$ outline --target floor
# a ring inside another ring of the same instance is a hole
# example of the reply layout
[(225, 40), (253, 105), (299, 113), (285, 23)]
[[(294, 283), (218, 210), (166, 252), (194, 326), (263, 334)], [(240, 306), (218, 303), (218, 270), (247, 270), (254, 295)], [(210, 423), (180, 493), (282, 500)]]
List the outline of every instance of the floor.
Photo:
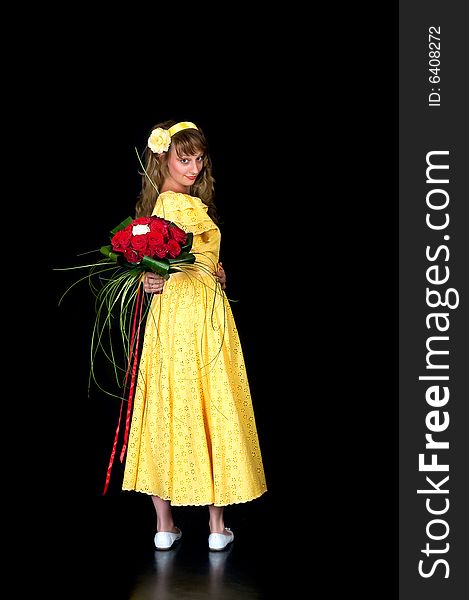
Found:
[(266, 496), (244, 505), (236, 505), (226, 509), (226, 524), (235, 532), (235, 540), (224, 553), (208, 551), (207, 507), (174, 507), (175, 519), (183, 532), (183, 537), (170, 551), (156, 551), (153, 546), (154, 520), (152, 503), (146, 496), (124, 492), (114, 492), (110, 497), (98, 498), (82, 505), (81, 516), (77, 520), (74, 528), (66, 527), (52, 534), (48, 542), (50, 559), (46, 560), (47, 567), (42, 571), (43, 587), (47, 589), (47, 598), (118, 600), (249, 600), (271, 598), (275, 588), (280, 589), (288, 573), (282, 570), (282, 549), (274, 546), (269, 524), (270, 505)]

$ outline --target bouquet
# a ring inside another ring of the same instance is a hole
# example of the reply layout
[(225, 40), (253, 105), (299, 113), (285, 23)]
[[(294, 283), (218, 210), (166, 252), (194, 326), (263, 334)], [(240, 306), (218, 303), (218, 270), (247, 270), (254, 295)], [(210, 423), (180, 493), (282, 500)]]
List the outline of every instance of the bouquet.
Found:
[(175, 224), (163, 218), (156, 216), (142, 217), (133, 220), (129, 217), (111, 231), (111, 245), (104, 246), (99, 250), (110, 259), (131, 269), (137, 267), (142, 270), (151, 270), (165, 277), (177, 270), (183, 264), (192, 264), (195, 260), (195, 256), (189, 252), (192, 246), (193, 233), (187, 233)]
[[(110, 232), (110, 244), (100, 247), (100, 254), (105, 256), (94, 263), (70, 268), (75, 269), (88, 268), (87, 274), (67, 289), (59, 301), (59, 305), (67, 292), (80, 281), (87, 280), (96, 298), (96, 315), (92, 333), (90, 375), (88, 385), (88, 392), (92, 379), (102, 391), (121, 399), (120, 412), (106, 478), (104, 494), (108, 487), (120, 430), (125, 400), (127, 404), (123, 446), (121, 452), (122, 462), (128, 440), (130, 419), (138, 365), (141, 328), (150, 305), (149, 296), (143, 293), (143, 279), (146, 271), (152, 271), (166, 278), (175, 272), (189, 272), (196, 258), (191, 251), (194, 234), (186, 232), (169, 220), (155, 216), (135, 218), (128, 217)], [(118, 387), (123, 387), (123, 393), (119, 395), (102, 388), (95, 375), (95, 358), (98, 350), (102, 350), (112, 366)], [(124, 354), (116, 354), (114, 332), (116, 324)]]
[[(149, 295), (144, 293), (143, 282), (145, 271), (152, 271), (166, 278), (176, 272), (190, 273), (192, 269), (211, 271), (203, 262), (194, 267), (196, 256), (192, 251), (193, 234), (185, 231), (172, 222), (157, 216), (134, 218), (128, 217), (110, 232), (110, 244), (100, 247), (99, 252), (103, 257), (95, 263), (60, 270), (87, 269), (86, 275), (69, 287), (62, 296), (60, 303), (67, 292), (80, 281), (87, 280), (96, 298), (95, 306), (96, 314), (91, 343), (91, 364), (88, 391), (92, 380), (103, 391), (121, 400), (117, 426), (106, 476), (104, 495), (108, 488), (125, 412), (125, 425), (120, 460), (123, 461), (128, 441), (133, 400), (137, 377), (142, 326), (150, 306)], [(119, 395), (101, 387), (95, 374), (95, 356), (100, 349), (112, 365), (117, 385), (124, 390)], [(122, 353), (116, 353), (114, 332), (117, 327)]]
[[(102, 350), (112, 366), (118, 387), (130, 387), (132, 396), (133, 379), (138, 360), (138, 349), (140, 334), (140, 329), (150, 305), (149, 296), (143, 293), (143, 279), (146, 271), (152, 271), (166, 278), (175, 272), (188, 272), (197, 258), (191, 251), (194, 234), (186, 232), (172, 222), (161, 217), (153, 216), (133, 219), (130, 216), (110, 231), (110, 244), (101, 247), (98, 252), (105, 257), (95, 263), (55, 270), (87, 269), (87, 274), (69, 287), (59, 300), (59, 306), (70, 289), (82, 281), (87, 280), (94, 295), (96, 316), (92, 332), (91, 349), (91, 363), (88, 390), (92, 379), (102, 391), (122, 399), (122, 396), (108, 391), (100, 385), (95, 374), (95, 359), (98, 351)], [(116, 340), (114, 334), (116, 329), (124, 355), (116, 353)]]

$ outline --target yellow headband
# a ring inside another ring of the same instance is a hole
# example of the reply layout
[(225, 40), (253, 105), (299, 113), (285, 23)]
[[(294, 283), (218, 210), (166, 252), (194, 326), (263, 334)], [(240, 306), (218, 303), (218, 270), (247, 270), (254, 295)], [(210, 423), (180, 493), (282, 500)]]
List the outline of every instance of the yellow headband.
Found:
[(190, 122), (179, 122), (174, 125), (167, 130), (169, 134), (171, 137), (175, 135), (178, 132), (185, 129), (198, 129), (197, 127), (194, 123)]
[(171, 141), (171, 137), (180, 131), (186, 129), (198, 129), (194, 123), (190, 122), (180, 122), (167, 129), (157, 128), (152, 131), (148, 141), (148, 146), (154, 153), (161, 154), (168, 151)]

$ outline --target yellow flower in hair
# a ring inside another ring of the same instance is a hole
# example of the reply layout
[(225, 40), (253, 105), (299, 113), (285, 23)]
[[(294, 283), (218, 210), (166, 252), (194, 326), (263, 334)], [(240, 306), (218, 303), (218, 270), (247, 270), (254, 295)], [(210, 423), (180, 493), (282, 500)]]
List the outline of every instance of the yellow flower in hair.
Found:
[(148, 140), (148, 147), (155, 153), (160, 154), (167, 151), (171, 143), (171, 137), (168, 131), (161, 128), (157, 128), (152, 131), (150, 136)]

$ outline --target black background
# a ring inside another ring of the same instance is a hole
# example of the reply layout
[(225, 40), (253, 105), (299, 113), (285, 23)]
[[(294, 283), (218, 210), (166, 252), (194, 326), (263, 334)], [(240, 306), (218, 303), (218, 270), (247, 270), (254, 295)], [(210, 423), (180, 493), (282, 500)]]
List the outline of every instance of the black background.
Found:
[[(82, 568), (83, 556), (113, 544), (136, 544), (153, 524), (152, 508), (144, 500), (120, 492), (118, 469), (105, 499), (100, 495), (117, 419), (118, 401), (91, 389), (87, 394), (93, 299), (84, 286), (70, 293), (59, 308), (58, 300), (74, 276), (52, 269), (76, 263), (76, 255), (100, 246), (108, 229), (132, 213), (140, 179), (134, 147), (142, 150), (150, 128), (160, 119), (190, 120), (200, 125), (207, 135), (217, 180), (217, 203), (222, 217), (222, 258), (247, 364), (269, 489), (264, 498), (233, 511), (233, 519), (269, 532), (269, 548), (259, 552), (266, 562), (262, 572), (277, 588), (312, 586), (318, 581), (334, 588), (340, 575), (365, 594), (379, 586), (392, 594), (396, 583), (397, 498), (396, 456), (397, 206), (397, 8), (379, 15), (380, 29), (364, 26), (361, 13), (343, 14), (339, 24), (322, 15), (307, 23), (300, 12), (271, 14), (267, 20), (254, 21), (251, 14), (220, 19), (219, 26), (178, 21), (177, 35), (160, 14), (117, 21), (93, 14), (44, 37), (35, 60), (35, 93), (26, 114), (28, 135), (33, 130), (41, 142), (30, 174), (19, 180), (23, 191), (34, 178), (34, 191), (28, 196), (39, 238), (34, 243), (33, 279), (18, 305), (24, 316), (13, 397), (22, 397), (18, 403), (21, 469), (13, 469), (13, 504), (19, 491), (26, 540), (38, 551), (47, 539), (50, 548), (39, 565), (46, 586), (50, 575), (42, 563), (54, 565), (54, 581), (69, 581), (76, 567), (82, 577), (99, 576), (100, 562), (90, 559), (85, 575)], [(280, 532), (290, 531), (288, 546), (279, 545)], [(205, 515), (188, 513), (205, 525)]]

